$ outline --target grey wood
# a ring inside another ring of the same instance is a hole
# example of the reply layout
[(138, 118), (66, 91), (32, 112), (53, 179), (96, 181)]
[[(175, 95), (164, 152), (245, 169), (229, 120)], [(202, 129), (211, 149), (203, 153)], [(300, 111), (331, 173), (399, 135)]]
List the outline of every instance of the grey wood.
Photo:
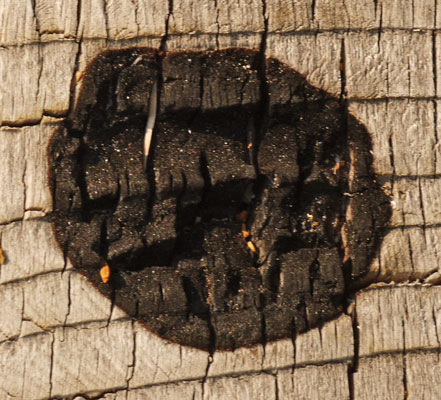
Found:
[[(118, 399), (218, 399), (222, 398), (303, 399), (437, 398), (441, 388), (439, 368), (441, 304), (441, 205), (441, 148), (439, 139), (441, 78), (440, 39), (437, 30), (441, 25), (441, 0), (344, 0), (185, 1), (172, 3), (155, 0), (38, 0), (0, 1), (0, 244), (7, 260), (0, 267), (0, 399), (47, 399), (56, 397)], [(389, 229), (369, 275), (378, 283), (358, 293), (342, 317), (296, 338), (247, 349), (210, 354), (163, 341), (113, 306), (65, 261), (54, 237), (50, 222), (43, 218), (53, 209), (47, 183), (46, 146), (51, 135), (71, 108), (81, 83), (80, 76), (91, 59), (105, 49), (138, 46), (159, 47), (161, 40), (169, 50), (259, 47), (267, 20), (266, 53), (287, 63), (306, 76), (309, 82), (335, 95), (347, 97), (350, 111), (366, 126), (372, 138), (374, 166), (384, 191), (391, 196), (393, 211)]]

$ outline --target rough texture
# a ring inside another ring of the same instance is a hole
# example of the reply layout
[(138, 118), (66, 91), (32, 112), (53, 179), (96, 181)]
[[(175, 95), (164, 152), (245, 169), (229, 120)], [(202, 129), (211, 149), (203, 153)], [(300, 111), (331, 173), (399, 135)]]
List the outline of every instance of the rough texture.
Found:
[[(289, 337), (319, 325), (341, 313), (346, 301), (344, 294), (357, 285), (358, 278), (366, 274), (379, 245), (384, 226), (389, 218), (389, 202), (372, 175), (369, 135), (352, 116), (345, 113), (344, 103), (307, 84), (300, 75), (274, 59), (265, 60), (260, 53), (243, 49), (214, 52), (176, 52), (157, 58), (153, 50), (139, 48), (105, 53), (94, 60), (87, 72), (76, 108), (69, 116), (64, 129), (57, 132), (50, 145), (55, 231), (62, 248), (73, 264), (120, 307), (164, 338), (208, 350), (230, 349)], [(159, 97), (152, 149), (148, 155), (147, 172), (143, 166), (143, 139), (154, 82), (159, 82)], [(110, 265), (110, 282), (100, 281), (99, 268)]]
[[(175, 15), (178, 5), (156, 0), (117, 1), (57, 1), (5, 0), (0, 2), (0, 119), (8, 133), (1, 138), (0, 177), (0, 245), (5, 255), (5, 264), (1, 266), (0, 309), (0, 399), (26, 398), (37, 399), (55, 398), (51, 387), (58, 387), (58, 397), (82, 399), (191, 398), (222, 398), (222, 392), (209, 387), (231, 387), (231, 381), (246, 382), (251, 392), (268, 384), (281, 399), (308, 394), (308, 399), (323, 399), (321, 383), (336, 396), (354, 398), (438, 398), (441, 390), (439, 379), (439, 292), (441, 257), (441, 237), (438, 192), (440, 179), (439, 100), (441, 89), (441, 37), (436, 31), (441, 25), (440, 0), (339, 1), (313, 0), (239, 2), (225, 24), (224, 7), (202, 10), (207, 1), (195, 1)], [(122, 312), (70, 269), (52, 234), (49, 219), (41, 219), (51, 208), (42, 197), (29, 196), (25, 212), (23, 189), (49, 194), (39, 179), (22, 184), (21, 176), (46, 177), (47, 164), (37, 161), (44, 151), (47, 129), (47, 116), (67, 116), (78, 91), (80, 74), (93, 57), (105, 50), (136, 46), (173, 49), (211, 50), (230, 46), (259, 49), (267, 26), (266, 55), (276, 57), (307, 77), (309, 83), (334, 95), (346, 95), (349, 81), (351, 112), (367, 127), (372, 139), (375, 170), (394, 205), (392, 223), (372, 268), (373, 278), (392, 283), (386, 288), (376, 285), (356, 298), (347, 315), (295, 338), (231, 352), (215, 352), (212, 358), (205, 352), (165, 342), (138, 326), (128, 329)], [(71, 357), (88, 360), (90, 377), (83, 383), (74, 378), (79, 373), (68, 364), (52, 364), (62, 346), (54, 343), (54, 336), (71, 329), (84, 330), (94, 338), (93, 342), (82, 341), (83, 347), (74, 344), (86, 335), (69, 335), (77, 352)], [(53, 307), (43, 286), (62, 287), (68, 286), (59, 292), (63, 313), (68, 298), (65, 322), (59, 327), (61, 313)], [(22, 157), (23, 141), (30, 137), (28, 129), (43, 140), (27, 142), (27, 168)], [(118, 341), (108, 340), (107, 325), (118, 331)], [(25, 286), (46, 276), (44, 284), (36, 284), (23, 296)], [(132, 341), (135, 357), (128, 357), (123, 346)], [(172, 17), (174, 26), (185, 27), (180, 33), (169, 35)], [(38, 323), (43, 316), (46, 326), (38, 326), (32, 322), (34, 310)], [(243, 15), (256, 17), (245, 29)], [(38, 79), (46, 64), (47, 79)], [(267, 378), (268, 372), (275, 376), (275, 385)], [(110, 376), (104, 382), (96, 371)], [(23, 299), (27, 302), (27, 315), (23, 314)], [(54, 46), (45, 53), (45, 42)], [(241, 12), (250, 4), (253, 10)], [(398, 283), (410, 280), (413, 285)], [(216, 20), (223, 22), (218, 30)], [(46, 207), (43, 212), (31, 210)]]

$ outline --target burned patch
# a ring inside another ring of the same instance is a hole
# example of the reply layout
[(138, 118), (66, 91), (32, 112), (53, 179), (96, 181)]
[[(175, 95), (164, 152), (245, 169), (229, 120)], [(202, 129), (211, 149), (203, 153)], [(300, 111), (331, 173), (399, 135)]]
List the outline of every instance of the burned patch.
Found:
[[(75, 267), (124, 310), (163, 338), (211, 351), (231, 349), (292, 336), (334, 318), (341, 313), (347, 291), (365, 274), (378, 247), (382, 229), (389, 217), (388, 200), (376, 183), (371, 168), (369, 133), (347, 111), (344, 103), (309, 85), (301, 75), (275, 59), (262, 59), (260, 52), (238, 49), (209, 52), (179, 52), (160, 57), (152, 50), (139, 48), (106, 52), (96, 58), (88, 68), (76, 109), (69, 116), (64, 127), (56, 132), (50, 146), (51, 182), (53, 191), (56, 237)], [(157, 85), (157, 110), (154, 131), (145, 170), (143, 166), (144, 137), (155, 81)]]

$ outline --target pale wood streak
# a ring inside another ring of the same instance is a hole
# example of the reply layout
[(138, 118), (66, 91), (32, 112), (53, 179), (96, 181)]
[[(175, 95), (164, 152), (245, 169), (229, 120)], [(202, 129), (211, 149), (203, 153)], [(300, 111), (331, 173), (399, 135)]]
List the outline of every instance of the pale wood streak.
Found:
[[(95, 396), (105, 399), (248, 399), (306, 399), (437, 398), (441, 390), (439, 352), (441, 297), (439, 286), (422, 285), (422, 279), (436, 285), (440, 283), (441, 249), (441, 160), (439, 139), (441, 78), (441, 39), (436, 30), (441, 26), (441, 0), (363, 0), (269, 0), (252, 2), (245, 0), (195, 0), (175, 1), (171, 11), (166, 0), (61, 0), (19, 0), (0, 1), (0, 167), (0, 246), (5, 250), (6, 262), (0, 269), (0, 399), (45, 399), (57, 396)], [(164, 38), (167, 49), (213, 49), (232, 46), (258, 48), (268, 19), (267, 53), (298, 69), (313, 84), (333, 94), (347, 97), (349, 109), (368, 129), (372, 137), (374, 165), (382, 185), (393, 201), (392, 222), (371, 272), (380, 284), (357, 294), (347, 315), (294, 339), (214, 355), (166, 342), (125, 317), (74, 271), (56, 244), (49, 219), (52, 205), (47, 179), (46, 149), (49, 138), (72, 106), (79, 91), (74, 79), (98, 53), (106, 49), (133, 46), (159, 47)]]

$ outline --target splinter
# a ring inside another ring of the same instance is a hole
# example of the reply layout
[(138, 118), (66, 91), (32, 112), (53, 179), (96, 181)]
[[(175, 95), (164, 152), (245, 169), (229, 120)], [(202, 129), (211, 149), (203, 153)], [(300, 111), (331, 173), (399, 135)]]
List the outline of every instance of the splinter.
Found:
[(152, 92), (150, 96), (149, 105), (149, 113), (146, 128), (144, 139), (144, 144), (143, 167), (145, 171), (147, 168), (147, 162), (153, 131), (154, 126), (156, 117), (157, 107), (157, 92), (158, 88), (157, 81), (155, 81), (152, 88)]

